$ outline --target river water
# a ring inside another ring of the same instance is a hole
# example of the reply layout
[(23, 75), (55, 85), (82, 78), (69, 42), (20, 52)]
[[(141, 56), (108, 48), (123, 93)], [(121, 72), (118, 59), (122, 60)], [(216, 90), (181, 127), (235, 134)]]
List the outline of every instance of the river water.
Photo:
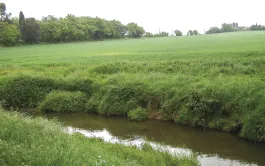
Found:
[(246, 141), (226, 132), (206, 131), (182, 126), (169, 122), (162, 122), (153, 120), (149, 120), (145, 122), (133, 122), (121, 117), (106, 117), (91, 115), (84, 113), (64, 114), (50, 113), (46, 115), (50, 119), (55, 118), (64, 123), (70, 133), (73, 132), (78, 132), (88, 137), (98, 137), (104, 139), (105, 142), (120, 143), (127, 145), (133, 145), (140, 146), (147, 139), (151, 144), (151, 146), (160, 150), (167, 150), (175, 154), (185, 154), (189, 155), (192, 151), (199, 154), (198, 159), (202, 166), (214, 166), (216, 165), (225, 166), (252, 165), (265, 166), (265, 144), (257, 144)]

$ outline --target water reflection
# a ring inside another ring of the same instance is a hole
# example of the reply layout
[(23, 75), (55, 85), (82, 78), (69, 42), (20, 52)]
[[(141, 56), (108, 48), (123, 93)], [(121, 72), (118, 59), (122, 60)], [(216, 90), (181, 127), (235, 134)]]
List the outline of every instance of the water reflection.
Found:
[[(126, 145), (131, 144), (141, 144), (146, 138), (152, 142), (152, 146), (158, 146), (163, 148), (167, 147), (173, 153), (188, 153), (192, 150), (200, 154), (199, 158), (198, 158), (202, 165), (226, 165), (230, 166), (243, 165), (265, 165), (265, 145), (257, 145), (238, 138), (230, 134), (221, 132), (203, 131), (176, 125), (172, 123), (155, 121), (140, 122), (130, 122), (123, 118), (111, 117), (92, 116), (87, 114), (80, 113), (78, 114), (47, 114), (49, 118), (57, 117), (61, 121), (65, 123), (65, 125), (70, 126), (69, 130), (76, 131), (90, 137), (92, 136), (101, 137), (106, 141), (110, 142), (114, 140), (118, 141)], [(160, 144), (167, 145), (169, 146), (163, 146)], [(178, 147), (183, 147), (184, 145), (185, 149)]]

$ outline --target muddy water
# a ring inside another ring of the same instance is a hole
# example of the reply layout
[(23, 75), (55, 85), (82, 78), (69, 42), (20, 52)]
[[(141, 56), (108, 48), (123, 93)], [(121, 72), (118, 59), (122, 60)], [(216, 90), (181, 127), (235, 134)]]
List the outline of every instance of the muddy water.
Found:
[(83, 113), (73, 114), (57, 114), (52, 113), (45, 115), (49, 118), (57, 118), (67, 126), (70, 132), (79, 132), (88, 137), (100, 137), (109, 142), (118, 142), (127, 145), (134, 145), (138, 146), (144, 142), (145, 142), (146, 138), (150, 141), (152, 146), (159, 149), (166, 149), (174, 153), (182, 153), (189, 154), (191, 151), (198, 152), (199, 156), (198, 158), (201, 164), (206, 166), (217, 165), (226, 166), (249, 165), (265, 165), (265, 145), (252, 143), (241, 139), (228, 133), (222, 132), (204, 131), (177, 125), (173, 123), (167, 122), (152, 121), (152, 120), (144, 122), (133, 122), (129, 121), (124, 118), (95, 116)]

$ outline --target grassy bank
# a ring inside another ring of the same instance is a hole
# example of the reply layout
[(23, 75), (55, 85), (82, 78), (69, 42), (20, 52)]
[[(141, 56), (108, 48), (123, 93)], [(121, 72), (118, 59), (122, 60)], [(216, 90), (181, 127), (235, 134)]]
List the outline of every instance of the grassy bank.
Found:
[(0, 97), (4, 106), (37, 108), (41, 111), (50, 111), (63, 112), (84, 111), (106, 115), (119, 116), (129, 116), (134, 120), (141, 120), (146, 119), (146, 115), (150, 118), (172, 121), (176, 123), (198, 127), (214, 129), (238, 133), (241, 137), (251, 140), (261, 142), (265, 142), (265, 92), (265, 32), (241, 32), (211, 35), (160, 38), (80, 43), (49, 45), (43, 45), (9, 48), (0, 48)]
[(78, 134), (70, 135), (63, 132), (63, 127), (56, 122), (41, 118), (33, 118), (14, 112), (6, 112), (0, 109), (0, 124), (1, 128), (0, 135), (0, 165), (46, 165), (117, 165), (185, 165), (189, 166), (198, 164), (195, 158), (181, 157), (172, 157), (171, 154), (159, 152), (146, 147), (142, 150), (135, 147), (127, 147), (122, 145), (116, 144), (105, 143), (98, 139), (86, 138), (83, 136)]

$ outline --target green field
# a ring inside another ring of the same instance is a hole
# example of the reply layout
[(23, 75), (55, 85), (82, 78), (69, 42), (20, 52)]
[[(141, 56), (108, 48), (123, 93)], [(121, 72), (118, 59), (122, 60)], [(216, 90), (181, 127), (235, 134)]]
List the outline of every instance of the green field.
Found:
[(148, 113), (149, 118), (167, 120), (186, 125), (234, 132), (247, 139), (261, 142), (265, 142), (265, 32), (239, 32), (208, 35), (144, 39), (130, 39), (96, 42), (43, 45), (37, 45), (8, 48), (0, 48), (0, 96), (3, 106), (8, 107), (37, 108), (41, 111), (52, 111), (63, 112), (84, 111), (106, 115), (127, 116), (128, 112), (141, 107)]

